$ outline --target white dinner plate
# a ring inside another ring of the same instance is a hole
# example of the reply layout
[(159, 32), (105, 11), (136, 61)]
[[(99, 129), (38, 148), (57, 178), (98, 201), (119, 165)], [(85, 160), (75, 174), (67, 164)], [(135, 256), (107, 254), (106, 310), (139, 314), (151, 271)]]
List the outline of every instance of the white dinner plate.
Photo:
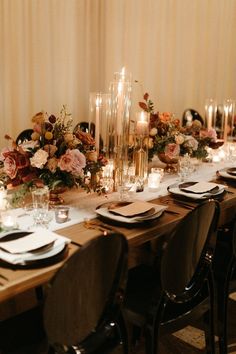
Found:
[[(216, 184), (219, 188), (220, 189), (216, 192), (212, 192), (211, 194), (211, 191), (202, 193), (195, 194), (197, 193), (186, 192), (183, 190), (179, 188), (179, 187), (183, 185), (183, 181), (182, 183), (179, 183), (171, 185), (167, 188), (168, 192), (169, 192), (174, 195), (181, 196), (183, 196), (187, 198), (198, 200), (202, 200), (212, 198), (219, 196), (223, 193), (224, 193), (226, 187), (225, 185), (217, 184)], [(189, 182), (189, 184), (190, 184), (195, 182)]]
[(145, 221), (149, 221), (157, 218), (161, 216), (164, 211), (167, 207), (168, 206), (153, 204), (150, 203), (151, 205), (155, 210), (151, 215), (147, 216), (143, 215), (132, 217), (126, 217), (119, 215), (114, 214), (109, 211), (109, 205), (105, 204), (97, 209), (96, 212), (99, 215), (108, 219), (124, 223), (132, 224), (136, 223), (140, 223)]
[(217, 171), (217, 175), (224, 178), (234, 180), (236, 181), (236, 175), (228, 173), (227, 170), (228, 172), (229, 168), (227, 168)]
[[(28, 252), (16, 254), (13, 254), (3, 250), (4, 249), (0, 249), (0, 260), (1, 260), (9, 264), (16, 265), (21, 265), (23, 266), (35, 262), (44, 260), (49, 259), (55, 256), (64, 250), (66, 246), (70, 241), (68, 238), (58, 235), (56, 235), (56, 239), (54, 243), (48, 248), (44, 249), (44, 248), (36, 250), (32, 252)], [(17, 237), (15, 236), (21, 237), (27, 234), (31, 233), (27, 231), (17, 230), (13, 230), (11, 231), (5, 232), (1, 235), (1, 239), (9, 237)]]

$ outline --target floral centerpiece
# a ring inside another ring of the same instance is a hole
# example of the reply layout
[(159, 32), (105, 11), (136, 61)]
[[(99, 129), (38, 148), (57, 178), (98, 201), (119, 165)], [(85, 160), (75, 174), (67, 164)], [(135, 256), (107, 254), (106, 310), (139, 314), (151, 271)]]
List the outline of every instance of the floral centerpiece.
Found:
[[(37, 113), (32, 119), (32, 130), (31, 139), (17, 142), (8, 135), (4, 137), (11, 142), (11, 146), (2, 149), (0, 156), (0, 160), (2, 164), (2, 173), (1, 178), (7, 186), (9, 188), (20, 185), (29, 186), (41, 183), (48, 186), (51, 191), (59, 186), (67, 187), (80, 186), (89, 191), (91, 190), (90, 177), (102, 169), (106, 162), (102, 155), (98, 157), (95, 148), (95, 142), (91, 135), (82, 131), (72, 132), (72, 118), (64, 105), (58, 117), (42, 112)], [(91, 187), (98, 192), (102, 192), (102, 187), (97, 184)]]
[(207, 155), (207, 148), (212, 142), (216, 141), (216, 133), (214, 129), (207, 130), (203, 128), (201, 122), (196, 120), (188, 127), (182, 127), (179, 120), (173, 114), (168, 112), (160, 113), (154, 111), (154, 105), (147, 92), (143, 97), (143, 101), (139, 102), (139, 106), (145, 111), (150, 113), (150, 122), (149, 139), (148, 143), (149, 147), (149, 160), (155, 155), (162, 156), (164, 155), (169, 161), (173, 160), (177, 162), (178, 157), (187, 154), (192, 157), (201, 158), (205, 158)]

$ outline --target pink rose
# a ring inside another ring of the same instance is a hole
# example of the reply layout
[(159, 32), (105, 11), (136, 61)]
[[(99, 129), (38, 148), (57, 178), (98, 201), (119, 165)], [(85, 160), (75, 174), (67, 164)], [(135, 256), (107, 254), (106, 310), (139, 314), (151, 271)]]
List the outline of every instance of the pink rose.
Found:
[(14, 150), (8, 147), (4, 147), (1, 151), (0, 156), (0, 161), (4, 161), (7, 155), (8, 152), (9, 154), (9, 152)]
[(28, 166), (29, 166), (29, 161), (27, 155), (22, 154), (17, 151), (10, 151), (3, 153), (3, 155), (5, 157), (4, 164), (4, 170), (7, 175), (12, 179), (13, 179), (16, 177), (18, 170), (22, 169)]
[(62, 170), (69, 172), (71, 172), (73, 174), (79, 174), (83, 171), (82, 170), (86, 165), (86, 159), (84, 155), (77, 149), (70, 150), (68, 149), (65, 154), (61, 156), (58, 163), (58, 167)]
[(203, 138), (209, 138), (214, 141), (218, 140), (217, 139), (217, 135), (215, 129), (211, 128), (213, 129), (205, 130), (201, 130), (200, 133), (200, 137)]
[(164, 149), (165, 154), (168, 158), (172, 159), (178, 156), (179, 156), (180, 151), (180, 147), (179, 145), (174, 143), (171, 143), (165, 146), (165, 151)]
[(14, 179), (16, 176), (18, 171), (15, 159), (10, 156), (8, 156), (4, 161), (4, 170), (7, 175), (12, 179)]

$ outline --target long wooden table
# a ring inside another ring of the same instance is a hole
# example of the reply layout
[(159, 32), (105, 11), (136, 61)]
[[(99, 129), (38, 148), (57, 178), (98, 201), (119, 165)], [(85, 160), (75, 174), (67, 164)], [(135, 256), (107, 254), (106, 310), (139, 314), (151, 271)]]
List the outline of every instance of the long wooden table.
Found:
[[(162, 216), (155, 220), (137, 225), (122, 226), (109, 224), (113, 231), (117, 231), (123, 233), (128, 240), (129, 248), (129, 266), (131, 267), (135, 264), (139, 263), (142, 256), (142, 248), (150, 242), (154, 242), (162, 236), (168, 235), (169, 233), (177, 224), (190, 210), (183, 206), (172, 203), (168, 205), (171, 212), (164, 212)], [(44, 284), (49, 281), (55, 272), (60, 268), (64, 261), (47, 267), (27, 270), (16, 270), (0, 267), (0, 319), (1, 317), (1, 307), (9, 300), (13, 299), (19, 295)], [(79, 223), (59, 230), (56, 233), (69, 237), (73, 242), (69, 245), (69, 252), (68, 257), (80, 247), (91, 239), (101, 234), (101, 231), (96, 229), (87, 229), (83, 223)], [(236, 214), (236, 186), (234, 187), (228, 187), (228, 191), (220, 202), (221, 208), (221, 213), (219, 222), (219, 226), (223, 226), (234, 219)], [(152, 200), (153, 203), (163, 203), (167, 197), (162, 197)], [(101, 225), (106, 225), (106, 221), (100, 220)]]

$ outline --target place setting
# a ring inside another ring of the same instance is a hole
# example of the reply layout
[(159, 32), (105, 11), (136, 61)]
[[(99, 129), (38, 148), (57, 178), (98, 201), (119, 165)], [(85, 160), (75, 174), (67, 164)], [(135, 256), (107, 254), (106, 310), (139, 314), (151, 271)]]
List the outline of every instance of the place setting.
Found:
[(96, 208), (96, 213), (100, 216), (106, 219), (126, 224), (137, 224), (149, 221), (154, 220), (160, 217), (167, 208), (167, 206), (143, 201), (110, 201), (112, 202), (107, 202), (100, 205)]
[(186, 181), (188, 182), (175, 183), (169, 186), (168, 187), (167, 189), (170, 194), (175, 197), (182, 198), (190, 199), (196, 201), (198, 201), (215, 198), (221, 198), (225, 193), (228, 187), (224, 185), (211, 182), (199, 181), (201, 182), (193, 181)]
[(217, 177), (218, 177), (233, 183), (236, 183), (236, 167), (231, 167), (229, 168), (224, 168), (216, 171), (216, 173)]
[(49, 265), (61, 260), (66, 256), (70, 239), (66, 237), (58, 235), (51, 231), (39, 228), (35, 231), (18, 230), (4, 231), (0, 233), (0, 263), (2, 267), (19, 268), (35, 268)]

